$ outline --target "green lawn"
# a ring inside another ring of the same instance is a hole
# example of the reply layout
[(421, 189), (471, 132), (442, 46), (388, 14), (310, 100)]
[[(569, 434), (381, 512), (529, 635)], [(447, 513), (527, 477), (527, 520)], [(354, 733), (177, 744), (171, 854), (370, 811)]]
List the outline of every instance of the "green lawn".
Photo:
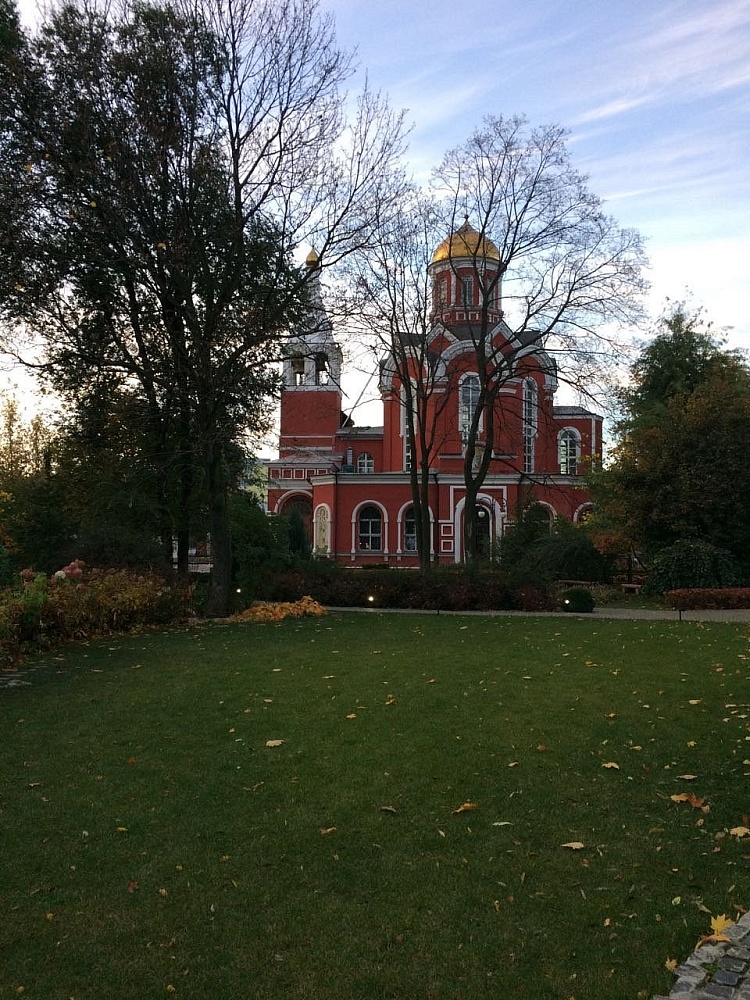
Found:
[[(750, 905), (747, 872), (750, 844), (726, 833), (750, 812), (750, 625), (363, 614), (352, 613), (272, 625), (216, 625), (140, 635), (66, 648), (30, 675), (29, 687), (0, 690), (0, 905), (0, 996), (39, 1000), (147, 1000), (171, 996), (193, 1000), (376, 1000), (511, 1000), (632, 1000), (668, 990), (673, 980), (663, 962), (686, 957), (713, 915)], [(707, 812), (669, 797), (684, 790), (706, 800)], [(479, 808), (456, 812), (467, 801)]]

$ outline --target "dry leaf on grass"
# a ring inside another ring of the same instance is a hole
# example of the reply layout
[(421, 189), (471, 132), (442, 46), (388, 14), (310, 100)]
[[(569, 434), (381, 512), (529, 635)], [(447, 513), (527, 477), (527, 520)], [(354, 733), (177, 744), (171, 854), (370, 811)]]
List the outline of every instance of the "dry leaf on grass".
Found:
[(694, 808), (700, 809), (704, 812), (708, 812), (710, 808), (706, 803), (705, 798), (696, 796), (693, 792), (687, 793), (683, 792), (681, 793), (670, 795), (670, 800), (676, 802), (687, 802)]
[(712, 944), (730, 942), (731, 938), (723, 932), (735, 923), (724, 914), (721, 915), (711, 918), (711, 933), (707, 935), (703, 935), (697, 943), (696, 948), (701, 947), (707, 944)]
[(750, 828), (743, 826), (737, 826), (729, 830), (730, 835), (735, 836), (739, 838), (750, 836)]
[(457, 808), (452, 811), (453, 815), (477, 810), (479, 806), (476, 802), (468, 801), (463, 803)]
[(392, 814), (396, 814), (397, 810), (394, 806), (390, 805), (380, 805), (380, 811), (386, 812)]
[(601, 766), (606, 769), (615, 769), (619, 770), (621, 766), (615, 762), (604, 762)]
[(580, 842), (569, 842), (561, 845), (561, 847), (566, 848), (573, 850), (580, 850), (585, 847), (584, 843)]
[(320, 828), (319, 833), (324, 836), (332, 833), (336, 831), (336, 826), (325, 828)]
[(272, 739), (265, 742), (265, 746), (268, 748), (274, 748), (282, 746), (286, 741), (282, 739)]
[(668, 971), (673, 973), (676, 969), (678, 964), (676, 959), (668, 959), (664, 963), (665, 967)]

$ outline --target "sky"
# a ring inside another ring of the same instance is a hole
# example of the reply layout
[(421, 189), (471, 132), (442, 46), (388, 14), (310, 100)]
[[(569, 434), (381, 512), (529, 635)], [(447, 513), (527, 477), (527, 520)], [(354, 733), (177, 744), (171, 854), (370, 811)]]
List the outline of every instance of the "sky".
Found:
[[(408, 161), (416, 177), (425, 181), (446, 150), (462, 144), (485, 115), (526, 115), (532, 124), (560, 123), (570, 131), (569, 147), (575, 167), (589, 176), (589, 186), (620, 224), (641, 231), (651, 260), (649, 310), (656, 318), (668, 300), (689, 299), (719, 329), (726, 328), (730, 346), (750, 348), (750, 0), (475, 0), (469, 5), (450, 0), (319, 0), (321, 12), (332, 14), (340, 46), (357, 51), (359, 69), (350, 86), (354, 92), (367, 75), (371, 88), (387, 93), (394, 108), (404, 108), (412, 128)], [(36, 0), (20, 0), (24, 18), (32, 18)]]
[(447, 0), (321, 0), (321, 9), (334, 15), (340, 45), (357, 49), (361, 77), (366, 70), (371, 88), (387, 93), (394, 108), (405, 108), (413, 128), (408, 160), (417, 177), (426, 179), (445, 151), (462, 144), (485, 115), (526, 115), (532, 124), (560, 123), (570, 132), (569, 148), (575, 167), (589, 176), (589, 186), (622, 226), (637, 228), (644, 237), (651, 264), (649, 310), (658, 317), (666, 301), (690, 298), (718, 328), (729, 327), (732, 346), (750, 346), (750, 0), (476, 0), (469, 5)]

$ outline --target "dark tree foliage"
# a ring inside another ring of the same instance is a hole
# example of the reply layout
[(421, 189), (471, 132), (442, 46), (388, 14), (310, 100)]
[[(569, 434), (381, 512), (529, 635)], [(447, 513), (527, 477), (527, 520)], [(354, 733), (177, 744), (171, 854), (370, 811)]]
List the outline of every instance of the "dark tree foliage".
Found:
[(336, 48), (330, 23), (302, 0), (97, 4), (96, 0), (71, 0), (53, 10), (30, 46), (30, 69), (20, 75), (27, 100), (12, 123), (24, 140), (24, 204), (31, 206), (10, 246), (5, 312), (29, 324), (42, 344), (41, 372), (74, 405), (84, 396), (136, 391), (143, 403), (144, 438), (149, 444), (164, 560), (171, 560), (171, 536), (177, 535), (181, 566), (185, 567), (196, 488), (205, 495), (213, 561), (209, 613), (223, 614), (230, 604), (231, 538), (228, 498), (232, 485), (232, 458), (248, 429), (261, 430), (276, 379), (273, 367), (285, 331), (299, 320), (306, 301), (307, 270), (295, 267), (293, 255), (303, 241), (314, 242), (329, 264), (367, 243), (389, 199), (399, 198), (391, 167), (401, 147), (402, 126), (373, 95), (363, 94), (355, 120), (347, 134), (340, 85), (349, 73), (349, 59)]
[(690, 316), (680, 306), (662, 320), (658, 333), (632, 368), (633, 384), (623, 395), (625, 413), (618, 429), (619, 441), (609, 466), (591, 477), (592, 496), (602, 508), (609, 523), (637, 549), (650, 556), (680, 540), (702, 541), (731, 552), (746, 571), (750, 565), (750, 468), (746, 460), (750, 450), (750, 370), (741, 356), (725, 350), (696, 316)]

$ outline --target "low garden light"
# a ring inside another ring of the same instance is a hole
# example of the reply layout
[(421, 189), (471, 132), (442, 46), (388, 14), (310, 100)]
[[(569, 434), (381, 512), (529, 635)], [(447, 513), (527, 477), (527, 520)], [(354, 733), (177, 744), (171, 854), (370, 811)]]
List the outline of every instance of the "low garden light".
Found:
[(367, 599), (369, 603), (374, 603), (375, 598), (374, 597), (373, 595), (368, 595), (368, 597)]

